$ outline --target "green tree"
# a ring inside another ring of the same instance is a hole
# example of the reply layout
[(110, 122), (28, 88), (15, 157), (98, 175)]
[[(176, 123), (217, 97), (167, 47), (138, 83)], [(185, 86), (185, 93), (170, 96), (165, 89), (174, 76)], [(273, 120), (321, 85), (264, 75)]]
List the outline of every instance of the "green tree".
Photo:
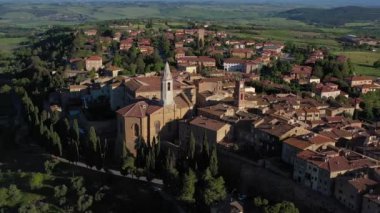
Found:
[(299, 213), (299, 211), (295, 206), (293, 203), (285, 201), (283, 201), (283, 202), (275, 204), (276, 205), (270, 206), (265, 207), (265, 213)]
[(30, 203), (25, 203), (27, 204), (23, 204), (19, 207), (18, 212), (19, 213), (37, 213), (41, 212), (40, 209), (39, 209), (34, 205), (36, 204)]
[(44, 175), (41, 173), (33, 173), (29, 179), (29, 185), (32, 190), (37, 189), (38, 189), (42, 188), (44, 180)]
[(60, 161), (53, 159), (55, 160), (46, 160), (44, 163), (45, 170), (48, 175), (52, 174), (53, 171), (56, 166), (59, 162)]
[(83, 186), (83, 181), (84, 181), (83, 177), (79, 177), (80, 176), (76, 177), (72, 177), (70, 181), (71, 181), (72, 187), (72, 188), (78, 192)]
[(93, 197), (90, 195), (85, 194), (80, 196), (79, 197), (79, 198), (77, 202), (77, 210), (80, 212), (84, 212), (92, 206), (93, 202)]
[(197, 181), (197, 179), (195, 174), (190, 168), (187, 173), (184, 176), (182, 182), (180, 191), (179, 200), (180, 200), (186, 203), (190, 204), (195, 202), (195, 185)]
[(202, 200), (205, 205), (210, 206), (215, 203), (224, 199), (225, 199), (226, 195), (227, 195), (225, 187), (223, 178), (221, 177), (217, 178), (213, 178), (211, 173), (209, 169), (207, 168), (204, 175), (203, 174), (202, 180), (204, 183), (204, 189), (203, 187), (201, 196)]
[(215, 178), (218, 173), (218, 163), (217, 154), (217, 150), (215, 145), (213, 145), (212, 148), (210, 159), (210, 171), (213, 176), (214, 176)]
[(179, 180), (178, 182), (179, 173), (175, 167), (174, 162), (174, 157), (171, 153), (170, 148), (169, 150), (166, 154), (165, 159), (164, 174), (163, 179), (165, 187), (166, 188), (170, 191), (176, 192), (178, 191), (177, 187), (179, 184)]
[(145, 73), (145, 64), (142, 54), (139, 54), (139, 55), (136, 61), (137, 70), (136, 70), (138, 74), (142, 74)]
[(0, 88), (0, 93), (6, 93), (6, 94), (10, 92), (12, 88), (11, 86), (10, 88), (10, 86), (6, 84), (4, 85)]
[(269, 204), (268, 200), (264, 199), (260, 197), (255, 197), (253, 201), (254, 206), (258, 207), (267, 206)]
[(56, 198), (60, 198), (66, 196), (68, 189), (66, 186), (67, 185), (62, 185), (58, 186), (55, 186), (54, 189), (54, 197)]
[(98, 148), (97, 149), (98, 143), (98, 138), (94, 127), (90, 127), (88, 134), (88, 141), (86, 154), (86, 158), (87, 164), (91, 167), (97, 163), (96, 160), (96, 156)]
[(80, 136), (79, 127), (77, 119), (74, 119), (73, 122), (72, 128), (70, 130), (71, 134), (71, 138), (73, 139), (72, 149), (75, 154), (76, 158), (74, 158), (78, 161), (79, 161), (80, 153), (79, 154), (80, 140)]
[(324, 76), (323, 67), (319, 65), (316, 65), (314, 68), (313, 75), (317, 77), (322, 78)]
[(190, 134), (190, 139), (188, 145), (187, 151), (187, 155), (190, 160), (193, 160), (194, 159), (196, 144), (195, 137), (192, 131)]
[(375, 61), (373, 65), (375, 68), (380, 68), (380, 58), (379, 60)]
[(124, 175), (131, 174), (133, 177), (133, 173), (134, 175), (136, 171), (135, 163), (135, 160), (133, 156), (129, 155), (127, 155), (123, 160), (121, 168), (121, 173)]

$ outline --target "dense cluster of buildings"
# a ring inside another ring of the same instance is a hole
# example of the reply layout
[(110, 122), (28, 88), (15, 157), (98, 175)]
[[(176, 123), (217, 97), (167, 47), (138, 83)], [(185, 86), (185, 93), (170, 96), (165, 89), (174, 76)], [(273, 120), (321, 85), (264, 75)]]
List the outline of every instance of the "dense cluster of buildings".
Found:
[[(380, 130), (353, 118), (354, 110), (360, 110), (357, 99), (350, 98), (332, 81), (324, 81), (313, 75), (313, 64), (324, 58), (324, 52), (317, 50), (312, 52), (304, 65), (294, 65), (283, 78), (287, 82), (295, 81), (302, 85), (313, 84), (316, 91), (310, 96), (302, 96), (288, 92), (273, 94), (257, 93), (251, 82), (260, 79), (259, 70), (270, 63), (271, 59), (283, 57), (284, 44), (271, 42), (261, 43), (244, 40), (231, 40), (226, 33), (209, 31), (202, 29), (183, 29), (166, 32), (166, 36), (172, 39), (175, 52), (176, 66), (170, 67), (167, 62), (164, 69), (160, 74), (147, 74), (143, 76), (118, 76), (118, 68), (108, 67), (105, 75), (92, 80), (85, 80), (76, 85), (72, 84), (67, 90), (61, 92), (62, 107), (69, 107), (75, 104), (90, 104), (101, 97), (105, 97), (111, 109), (116, 112), (117, 122), (116, 152), (121, 154), (125, 147), (134, 155), (137, 142), (153, 143), (157, 137), (169, 141), (178, 140), (181, 145), (187, 143), (191, 134), (200, 142), (206, 135), (209, 142), (219, 144), (219, 148), (229, 150), (234, 144), (242, 148), (249, 146), (264, 156), (278, 157), (293, 167), (293, 180), (326, 196), (333, 196), (349, 209), (355, 212), (380, 212)], [(345, 79), (348, 85), (361, 93), (377, 91), (380, 87), (374, 78), (363, 76), (352, 76)], [(198, 39), (202, 45), (205, 40), (218, 36), (218, 40), (208, 40), (213, 43), (206, 56), (186, 56), (186, 44)], [(100, 71), (103, 67), (102, 56), (90, 56), (86, 59), (86, 70)], [(138, 47), (143, 54), (152, 54), (151, 41), (139, 38)], [(137, 41), (132, 38), (119, 39), (121, 50), (127, 50)], [(343, 95), (350, 100), (345, 104), (327, 101)], [(223, 55), (223, 70), (217, 69), (216, 60), (213, 55)], [(211, 69), (216, 76), (203, 76), (199, 74), (202, 69)], [(89, 37), (97, 33), (93, 29), (85, 32)], [(131, 31), (130, 35), (141, 34), (141, 31)], [(262, 81), (266, 86), (274, 83)], [(341, 55), (336, 60), (346, 60)]]

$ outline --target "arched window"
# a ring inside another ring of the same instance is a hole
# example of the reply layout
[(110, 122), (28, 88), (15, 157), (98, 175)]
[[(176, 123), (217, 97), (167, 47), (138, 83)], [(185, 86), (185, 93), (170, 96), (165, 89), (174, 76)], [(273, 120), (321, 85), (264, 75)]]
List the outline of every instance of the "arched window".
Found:
[(154, 125), (155, 129), (155, 133), (158, 135), (160, 131), (160, 127), (161, 129), (160, 125), (160, 121), (155, 121)]
[(133, 128), (134, 132), (134, 136), (137, 137), (139, 137), (140, 133), (139, 125), (138, 124), (134, 124), (132, 128)]
[(167, 90), (170, 91), (171, 89), (171, 85), (169, 81), (167, 85)]

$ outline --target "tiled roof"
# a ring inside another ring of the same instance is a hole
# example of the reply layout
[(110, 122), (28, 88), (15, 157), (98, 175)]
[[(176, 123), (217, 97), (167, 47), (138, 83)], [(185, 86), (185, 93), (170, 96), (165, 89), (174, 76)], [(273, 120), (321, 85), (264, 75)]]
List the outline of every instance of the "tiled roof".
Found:
[(189, 123), (192, 125), (193, 125), (207, 129), (215, 131), (217, 131), (227, 125), (229, 125), (223, 122), (222, 122), (212, 119), (200, 116), (199, 116), (195, 118)]
[[(129, 80), (125, 83), (126, 87), (131, 91), (136, 92), (143, 92), (156, 91), (160, 91), (161, 89), (161, 77), (159, 76), (153, 76), (149, 77), (139, 77), (133, 78)], [(173, 89), (175, 90), (180, 90), (181, 83), (175, 80), (173, 82)]]
[(311, 75), (312, 71), (312, 67), (306, 66), (294, 65), (294, 66), (291, 71), (292, 73), (297, 74), (306, 74)]
[(328, 143), (333, 143), (336, 141), (323, 135), (312, 133), (309, 134), (303, 135), (286, 139), (284, 142), (285, 143), (289, 145), (297, 148), (303, 150), (312, 145), (320, 145)]
[(124, 117), (136, 117), (141, 118), (145, 117), (150, 114), (162, 108), (162, 106), (157, 105), (149, 104), (145, 101), (138, 101), (138, 102), (131, 104), (123, 108), (119, 109), (116, 113)]
[(270, 116), (266, 116), (268, 117), (265, 117), (260, 121), (255, 122), (256, 124), (254, 128), (259, 129), (271, 135), (273, 135), (277, 137), (281, 137), (282, 136), (288, 132), (297, 127), (290, 124), (285, 120), (276, 117)]
[(369, 80), (373, 80), (373, 78), (369, 76), (352, 76), (351, 79), (351, 81), (358, 81)]
[(370, 187), (379, 184), (379, 183), (371, 179), (363, 177), (359, 177), (361, 178), (355, 178), (348, 181), (358, 192), (362, 192), (366, 190)]
[(198, 111), (207, 113), (219, 117), (223, 115), (229, 110), (233, 110), (234, 112), (238, 109), (236, 107), (221, 103), (216, 105), (204, 107), (202, 108), (198, 108)]
[(92, 60), (97, 61), (102, 60), (102, 57), (101, 56), (93, 55), (95, 56), (91, 56), (86, 59), (88, 60)]
[(233, 64), (237, 63), (240, 64), (238, 63), (243, 64), (245, 63), (245, 60), (237, 58), (226, 58), (225, 60), (224, 58), (224, 63), (235, 63)]
[(371, 160), (357, 153), (346, 150), (337, 150), (336, 148), (332, 150), (328, 150), (320, 152), (308, 150), (305, 150), (297, 154), (297, 158), (302, 159), (308, 162), (313, 164), (321, 169), (331, 172), (347, 171), (351, 171), (356, 169), (372, 167), (376, 167), (379, 162), (374, 160)]

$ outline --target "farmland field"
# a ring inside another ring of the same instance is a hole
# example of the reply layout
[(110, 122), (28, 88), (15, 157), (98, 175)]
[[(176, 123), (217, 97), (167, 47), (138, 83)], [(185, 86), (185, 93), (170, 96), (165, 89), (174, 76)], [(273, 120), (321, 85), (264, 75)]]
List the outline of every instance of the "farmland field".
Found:
[(367, 52), (361, 51), (342, 51), (340, 52), (335, 52), (335, 54), (342, 55), (349, 57), (354, 65), (356, 74), (365, 75), (375, 76), (380, 77), (380, 69), (373, 68), (373, 64), (375, 61), (380, 59), (380, 52), (373, 52), (365, 51)]
[[(158, 18), (168, 20), (169, 26), (162, 21), (155, 21), (153, 26), (157, 28), (173, 28), (187, 26), (189, 21), (195, 21), (201, 23), (214, 24), (227, 30), (237, 37), (265, 40), (277, 40), (285, 42), (289, 41), (301, 45), (308, 45), (323, 46), (334, 51), (342, 51), (341, 46), (335, 39), (346, 34), (369, 35), (380, 35), (379, 23), (362, 22), (358, 23), (348, 23), (344, 26), (336, 27), (317, 26), (276, 16), (280, 12), (292, 9), (298, 5), (247, 4), (186, 3), (116, 3), (76, 3), (8, 3), (0, 5), (0, 51), (7, 52), (16, 47), (22, 39), (18, 37), (31, 35), (31, 31), (40, 32), (54, 25), (73, 25), (82, 27), (96, 24), (100, 21), (124, 19), (141, 19)], [(15, 36), (7, 29), (20, 28), (25, 34)], [(365, 67), (357, 65), (358, 69), (361, 72), (369, 72)], [(238, 30), (230, 30), (238, 27)]]
[(12, 49), (17, 47), (22, 42), (26, 40), (26, 38), (24, 37), (18, 37), (14, 38), (10, 37), (3, 37), (5, 38), (0, 38), (0, 52), (7, 53), (9, 53)]

